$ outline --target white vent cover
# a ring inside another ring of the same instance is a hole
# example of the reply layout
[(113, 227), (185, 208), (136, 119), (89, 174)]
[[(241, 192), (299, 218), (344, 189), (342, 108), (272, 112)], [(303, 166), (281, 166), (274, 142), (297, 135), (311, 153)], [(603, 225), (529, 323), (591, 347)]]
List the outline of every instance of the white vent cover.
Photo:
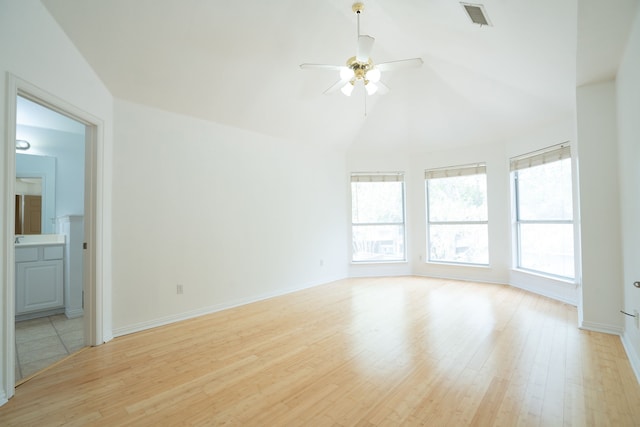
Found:
[(483, 5), (477, 4), (465, 3), (461, 2), (460, 4), (462, 5), (471, 21), (472, 22), (481, 26), (492, 26), (492, 25), (487, 15)]

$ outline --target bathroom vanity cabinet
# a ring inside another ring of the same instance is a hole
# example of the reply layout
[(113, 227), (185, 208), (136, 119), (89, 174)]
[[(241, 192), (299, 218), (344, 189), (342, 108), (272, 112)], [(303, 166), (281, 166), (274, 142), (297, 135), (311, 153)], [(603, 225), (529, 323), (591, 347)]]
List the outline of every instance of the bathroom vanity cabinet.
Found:
[(35, 246), (16, 247), (15, 251), (16, 281), (16, 315), (64, 307), (63, 277), (64, 273), (63, 259), (64, 255), (64, 245), (39, 245)]

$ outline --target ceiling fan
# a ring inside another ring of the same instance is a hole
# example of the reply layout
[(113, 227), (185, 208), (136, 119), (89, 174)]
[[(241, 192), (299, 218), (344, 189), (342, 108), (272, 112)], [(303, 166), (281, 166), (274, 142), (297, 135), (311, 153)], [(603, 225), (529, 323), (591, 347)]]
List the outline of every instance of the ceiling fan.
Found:
[(407, 59), (387, 62), (375, 65), (370, 56), (375, 39), (368, 35), (360, 35), (360, 15), (364, 9), (364, 4), (360, 2), (352, 4), (352, 10), (357, 16), (357, 46), (356, 55), (348, 59), (345, 66), (321, 64), (316, 64), (304, 63), (299, 66), (303, 69), (322, 69), (334, 71), (338, 71), (340, 78), (337, 82), (324, 91), (324, 94), (330, 94), (340, 90), (345, 96), (350, 96), (356, 85), (362, 83), (366, 90), (367, 94), (372, 95), (377, 92), (381, 94), (387, 93), (390, 89), (381, 80), (381, 73), (399, 68), (418, 67), (423, 64), (423, 60), (420, 58)]

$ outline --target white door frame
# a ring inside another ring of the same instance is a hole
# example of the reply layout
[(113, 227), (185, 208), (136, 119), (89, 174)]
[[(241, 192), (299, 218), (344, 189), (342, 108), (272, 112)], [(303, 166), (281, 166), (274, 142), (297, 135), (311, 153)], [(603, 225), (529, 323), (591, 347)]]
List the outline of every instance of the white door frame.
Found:
[(85, 345), (98, 345), (104, 342), (103, 335), (102, 281), (97, 279), (98, 257), (99, 249), (96, 243), (97, 193), (97, 159), (98, 148), (103, 146), (104, 124), (102, 120), (31, 84), (13, 75), (8, 72), (6, 99), (7, 98), (5, 171), (7, 202), (4, 223), (6, 239), (4, 251), (6, 255), (5, 276), (3, 281), (5, 285), (2, 311), (4, 319), (2, 319), (4, 341), (1, 347), (4, 353), (0, 356), (4, 391), (4, 400), (13, 396), (15, 392), (15, 252), (14, 247), (15, 229), (15, 199), (9, 196), (15, 193), (15, 146), (11, 142), (16, 140), (16, 103), (18, 94), (86, 125), (85, 138), (85, 205), (84, 220), (86, 249), (84, 253), (83, 272), (85, 331)]

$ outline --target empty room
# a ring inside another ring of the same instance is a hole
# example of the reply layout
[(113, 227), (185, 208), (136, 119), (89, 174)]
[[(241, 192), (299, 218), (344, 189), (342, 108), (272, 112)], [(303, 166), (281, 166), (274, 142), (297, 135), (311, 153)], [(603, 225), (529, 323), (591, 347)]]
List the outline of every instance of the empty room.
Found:
[(0, 192), (2, 203), (0, 286), (0, 426), (88, 425), (406, 426), (640, 426), (640, 48), (640, 0), (567, 0), (462, 2), (455, 0), (203, 1), (199, 0), (0, 0)]

